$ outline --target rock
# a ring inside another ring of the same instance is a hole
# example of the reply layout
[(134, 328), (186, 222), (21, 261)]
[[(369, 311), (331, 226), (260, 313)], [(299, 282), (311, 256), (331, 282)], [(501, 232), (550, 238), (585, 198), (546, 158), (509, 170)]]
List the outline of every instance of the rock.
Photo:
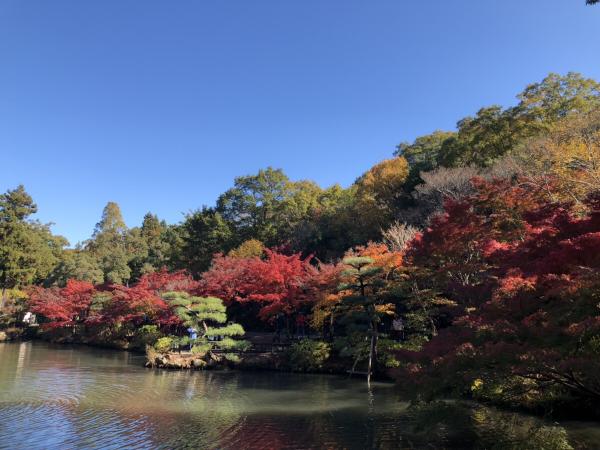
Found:
[(192, 362), (192, 366), (195, 368), (203, 368), (206, 366), (206, 362), (201, 359), (194, 359)]
[(5, 332), (1, 331), (0, 332), (0, 342), (3, 342), (8, 340), (9, 339), (7, 334)]

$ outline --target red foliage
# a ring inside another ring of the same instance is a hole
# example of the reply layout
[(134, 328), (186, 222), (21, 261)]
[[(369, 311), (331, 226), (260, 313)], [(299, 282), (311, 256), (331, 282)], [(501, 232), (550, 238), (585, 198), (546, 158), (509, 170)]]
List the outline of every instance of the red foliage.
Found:
[(110, 299), (99, 314), (93, 317), (93, 323), (118, 324), (116, 323), (130, 322), (137, 324), (144, 322), (155, 321), (164, 316), (168, 309), (167, 304), (156, 293), (141, 286), (127, 287), (119, 285), (111, 285), (109, 292), (110, 294)]
[(198, 287), (198, 282), (196, 281), (185, 271), (168, 272), (167, 268), (163, 268), (159, 271), (143, 275), (135, 286), (158, 293), (172, 291), (183, 291), (189, 293), (195, 291)]
[(488, 286), (489, 290), (482, 295), (471, 309), (427, 344), (420, 353), (402, 354), (414, 362), (406, 373), (423, 381), (426, 372), (438, 381), (448, 375), (462, 373), (473, 378), (492, 368), (492, 372), (533, 377), (540, 382), (561, 384), (582, 394), (600, 397), (600, 366), (593, 354), (596, 344), (594, 340), (600, 333), (600, 311), (597, 294), (600, 284), (600, 214), (598, 196), (593, 196), (586, 202), (590, 212), (585, 218), (573, 212), (570, 205), (545, 203), (537, 192), (499, 182), (495, 185), (481, 182), (477, 195), (461, 203), (448, 202), (445, 214), (434, 219), (430, 227), (412, 247), (411, 256), (413, 262), (429, 269), (443, 289), (458, 279), (446, 293), (460, 302), (469, 294), (469, 285), (476, 283)]
[(210, 295), (218, 297), (227, 302), (258, 302), (263, 304), (260, 313), (261, 318), (266, 319), (279, 312), (290, 314), (302, 304), (313, 300), (312, 291), (309, 281), (314, 271), (310, 264), (311, 257), (302, 259), (300, 254), (286, 255), (267, 249), (265, 253), (265, 260), (258, 257), (244, 258), (233, 258), (221, 255), (216, 255), (210, 270), (204, 274), (200, 283), (199, 291), (201, 295)]
[(93, 284), (83, 281), (69, 280), (64, 288), (60, 289), (56, 288), (45, 289), (40, 287), (33, 287), (30, 293), (30, 308), (32, 312), (43, 316), (50, 321), (43, 326), (47, 328), (56, 328), (72, 326), (78, 323), (84, 322), (88, 318), (89, 310), (95, 290)]

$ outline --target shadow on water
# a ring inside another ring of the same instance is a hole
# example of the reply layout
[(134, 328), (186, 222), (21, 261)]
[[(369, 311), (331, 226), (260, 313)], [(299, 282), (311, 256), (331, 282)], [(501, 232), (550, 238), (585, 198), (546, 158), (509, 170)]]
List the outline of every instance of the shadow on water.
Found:
[(0, 448), (216, 448), (247, 449), (340, 448), (419, 449), (423, 448), (474, 449), (587, 449), (600, 448), (600, 429), (598, 425), (578, 422), (557, 424), (524, 415), (498, 411), (481, 405), (462, 402), (443, 402), (414, 406), (402, 401), (393, 385), (376, 382), (369, 391), (363, 381), (332, 376), (266, 373), (160, 371), (142, 368), (143, 357), (129, 353), (78, 347), (55, 346), (36, 342), (0, 344)]

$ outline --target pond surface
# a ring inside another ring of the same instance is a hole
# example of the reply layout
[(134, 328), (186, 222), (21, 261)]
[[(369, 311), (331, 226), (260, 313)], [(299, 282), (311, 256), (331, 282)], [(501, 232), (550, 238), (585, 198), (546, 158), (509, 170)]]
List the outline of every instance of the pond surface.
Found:
[(411, 407), (399, 397), (393, 385), (375, 382), (369, 391), (364, 381), (332, 376), (285, 374), (273, 372), (211, 372), (163, 371), (143, 368), (144, 356), (123, 352), (29, 342), (0, 344), (0, 448), (14, 449), (129, 448), (215, 448), (224, 449), (345, 448), (349, 449), (472, 448), (600, 448), (600, 425), (592, 423), (549, 423), (527, 416), (497, 411), (475, 404), (441, 403), (419, 408)]

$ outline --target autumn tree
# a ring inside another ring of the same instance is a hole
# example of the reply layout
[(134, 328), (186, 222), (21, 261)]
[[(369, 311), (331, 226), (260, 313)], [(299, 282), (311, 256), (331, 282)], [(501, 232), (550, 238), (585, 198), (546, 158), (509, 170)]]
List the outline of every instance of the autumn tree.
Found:
[(30, 305), (31, 311), (43, 317), (47, 320), (42, 326), (46, 328), (71, 328), (74, 334), (78, 326), (82, 326), (89, 317), (90, 311), (94, 296), (96, 292), (94, 287), (91, 283), (72, 280), (69, 280), (64, 288), (59, 288), (54, 287), (46, 289), (41, 287), (33, 287), (30, 296)]
[(238, 258), (260, 257), (264, 254), (265, 246), (259, 240), (255, 239), (251, 239), (244, 242), (234, 249), (230, 250), (227, 255), (231, 257)]
[(256, 257), (240, 258), (219, 255), (214, 260), (210, 270), (203, 274), (199, 290), (202, 295), (214, 296), (221, 298), (227, 302), (256, 303), (260, 305), (259, 315), (264, 320), (269, 320), (277, 313), (291, 314), (303, 304), (310, 302), (312, 298), (308, 289), (307, 281), (312, 271), (309, 258), (302, 258), (300, 254), (286, 255), (273, 250), (265, 249), (265, 258)]

